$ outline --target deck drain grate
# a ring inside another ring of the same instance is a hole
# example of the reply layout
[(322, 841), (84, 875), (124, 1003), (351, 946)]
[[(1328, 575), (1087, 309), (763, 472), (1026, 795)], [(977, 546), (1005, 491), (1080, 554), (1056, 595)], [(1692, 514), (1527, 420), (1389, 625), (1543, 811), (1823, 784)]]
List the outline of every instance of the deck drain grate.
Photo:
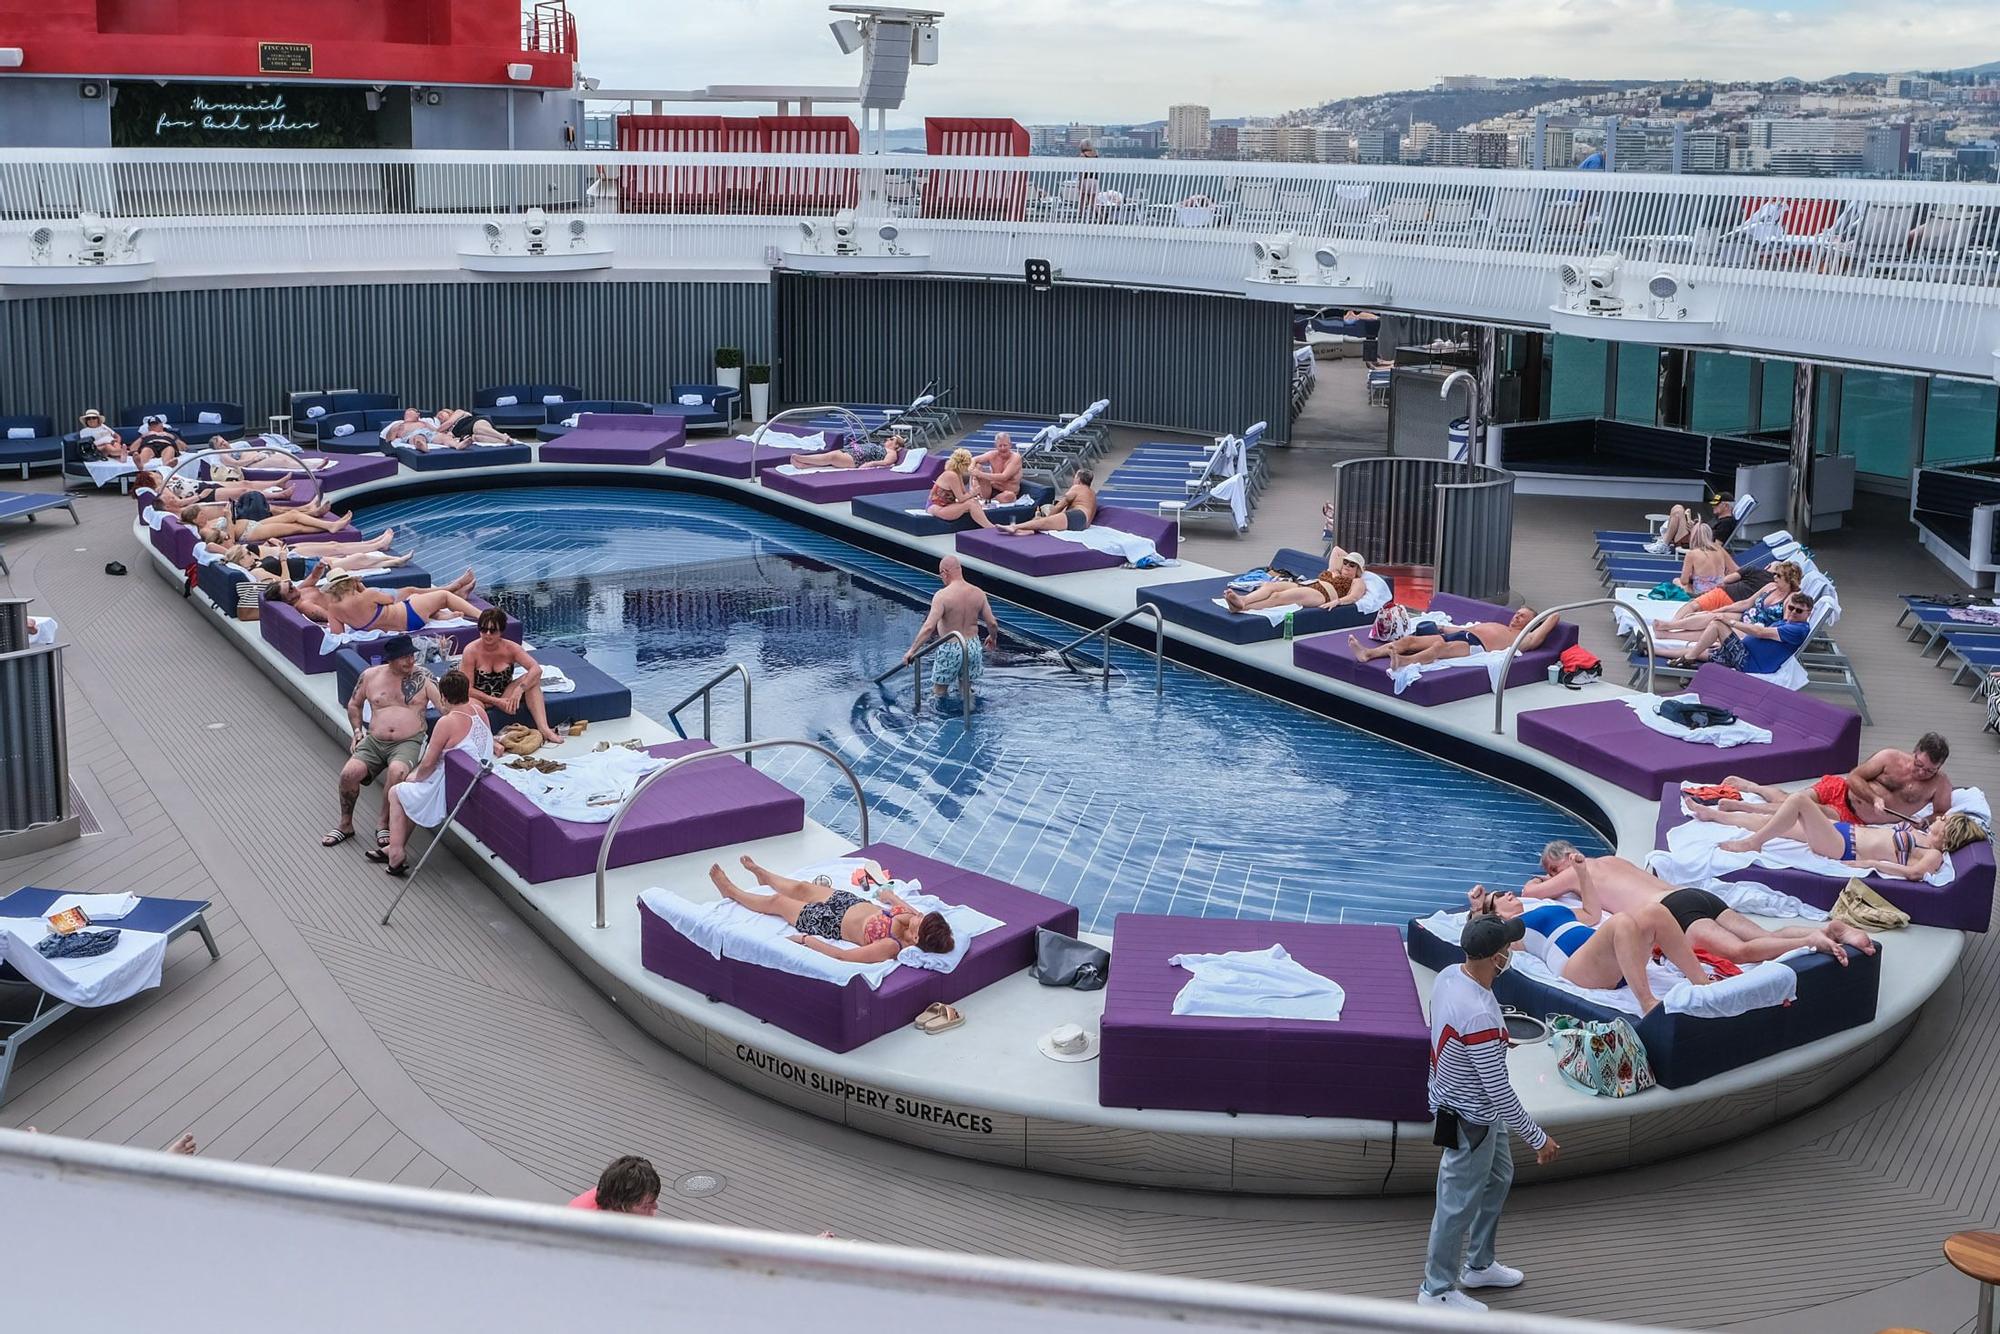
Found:
[(715, 1195), (725, 1189), (726, 1181), (720, 1174), (706, 1171), (696, 1171), (682, 1175), (674, 1181), (674, 1189), (681, 1194), (692, 1197), (702, 1197)]

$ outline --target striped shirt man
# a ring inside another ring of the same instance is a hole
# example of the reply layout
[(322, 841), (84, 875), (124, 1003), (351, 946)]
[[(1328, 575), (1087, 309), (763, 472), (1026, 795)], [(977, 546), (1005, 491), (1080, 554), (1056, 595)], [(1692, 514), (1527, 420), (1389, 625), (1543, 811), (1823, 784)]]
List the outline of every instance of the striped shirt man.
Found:
[(1432, 1067), (1429, 1083), (1429, 1100), (1433, 1112), (1447, 1107), (1463, 1121), (1486, 1127), (1499, 1120), (1532, 1148), (1539, 1149), (1549, 1136), (1527, 1113), (1514, 1090), (1507, 1069), (1508, 1033), (1494, 992), (1467, 976), (1457, 964), (1439, 972), (1431, 996)]

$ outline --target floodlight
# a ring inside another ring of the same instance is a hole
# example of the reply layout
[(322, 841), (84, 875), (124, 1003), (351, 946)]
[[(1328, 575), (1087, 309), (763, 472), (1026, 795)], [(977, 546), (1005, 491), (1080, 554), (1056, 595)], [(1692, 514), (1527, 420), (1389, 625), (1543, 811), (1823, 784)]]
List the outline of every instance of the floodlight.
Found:
[(1661, 271), (1648, 281), (1648, 291), (1655, 298), (1663, 301), (1672, 299), (1680, 291), (1680, 283), (1670, 274)]
[(855, 239), (858, 223), (854, 210), (844, 208), (835, 214), (832, 223), (832, 228), (835, 245), (834, 250), (837, 255), (854, 255), (860, 252)]
[(496, 222), (488, 221), (483, 224), (483, 231), (491, 253), (498, 254), (501, 250), (504, 233), (502, 227)]
[(1054, 277), (1051, 261), (1044, 259), (1030, 259), (1024, 260), (1024, 277), (1031, 290), (1043, 292), (1052, 290)]
[(892, 224), (884, 224), (878, 230), (878, 236), (882, 241), (893, 243), (898, 239), (899, 229)]
[(829, 28), (842, 54), (851, 54), (861, 49), (863, 42), (862, 32), (859, 24), (850, 18), (830, 22)]
[(567, 226), (571, 247), (575, 249), (584, 243), (587, 227), (586, 222), (578, 217), (570, 220)]
[(51, 228), (44, 226), (36, 228), (30, 235), (31, 256), (34, 263), (48, 263), (52, 256), (52, 245), (54, 234)]
[(1260, 281), (1274, 283), (1297, 282), (1297, 271), (1290, 261), (1290, 256), (1298, 241), (1293, 234), (1277, 234), (1254, 239), (1250, 244), (1253, 256), (1258, 266), (1255, 278)]
[(1332, 272), (1339, 268), (1339, 258), (1336, 252), (1329, 247), (1324, 246), (1315, 250), (1314, 255), (1315, 264), (1323, 271)]
[(76, 261), (81, 264), (102, 265), (109, 260), (110, 231), (102, 218), (93, 212), (83, 211), (79, 216), (82, 245), (76, 256)]
[(1615, 254), (1604, 254), (1593, 258), (1589, 263), (1586, 273), (1586, 283), (1590, 290), (1596, 293), (1609, 293), (1616, 287), (1620, 266), (1620, 257)]
[(523, 229), (527, 253), (534, 255), (546, 254), (548, 228), (548, 216), (540, 207), (534, 207), (527, 210), (524, 216)]
[(1576, 264), (1566, 261), (1557, 266), (1557, 274), (1562, 287), (1566, 292), (1576, 292), (1582, 288), (1584, 281), (1583, 272)]

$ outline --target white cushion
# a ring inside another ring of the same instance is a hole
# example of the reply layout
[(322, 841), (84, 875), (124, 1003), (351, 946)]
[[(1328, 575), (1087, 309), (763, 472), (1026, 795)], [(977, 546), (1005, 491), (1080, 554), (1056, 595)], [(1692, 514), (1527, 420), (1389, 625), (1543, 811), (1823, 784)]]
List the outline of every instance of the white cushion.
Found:
[(310, 419), (316, 419), (327, 414), (327, 409), (321, 405), (313, 405), (308, 408), (305, 415)]
[(560, 394), (543, 395), (541, 402), (545, 405), (554, 405), (563, 403), (566, 399)]
[(562, 420), (561, 424), (567, 427), (576, 428), (579, 424), (581, 414), (573, 414)]
[(221, 424), (222, 420), (221, 414), (217, 412), (205, 412), (198, 412), (197, 419), (198, 424)]
[(7, 428), (7, 439), (33, 439), (36, 434), (33, 427), (17, 426)]
[(518, 405), (520, 399), (515, 395), (504, 395), (496, 398), (494, 404), (497, 407), (505, 407)]
[(335, 436), (340, 437), (351, 435), (355, 432), (355, 426), (351, 423), (343, 423), (336, 426), (333, 433)]
[(679, 396), (677, 400), (678, 404), (686, 406), (700, 406), (705, 404), (707, 400), (701, 394), (684, 394)]

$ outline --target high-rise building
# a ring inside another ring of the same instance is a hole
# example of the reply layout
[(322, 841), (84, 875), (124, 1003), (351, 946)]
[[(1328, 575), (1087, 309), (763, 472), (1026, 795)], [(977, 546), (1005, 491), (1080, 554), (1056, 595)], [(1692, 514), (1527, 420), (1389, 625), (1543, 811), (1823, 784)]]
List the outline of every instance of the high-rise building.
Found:
[(1063, 155), (1067, 150), (1067, 125), (1034, 125), (1028, 127), (1030, 139), (1030, 153), (1037, 155)]
[(1210, 128), (1208, 153), (1211, 157), (1222, 160), (1238, 160), (1241, 156), (1238, 126), (1217, 125)]
[(1509, 165), (1510, 140), (1508, 135), (1500, 132), (1455, 130), (1439, 134), (1431, 144), (1430, 159), (1436, 165), (1458, 167), (1504, 168)]
[(1401, 140), (1401, 159), (1406, 162), (1422, 162), (1428, 160), (1433, 142), (1439, 134), (1438, 127), (1430, 122), (1417, 121), (1410, 124), (1407, 135)]
[(1898, 176), (1907, 172), (1911, 141), (1910, 126), (1907, 122), (1884, 125), (1870, 125), (1867, 130), (1863, 150), (1863, 172), (1872, 176)]
[(1550, 125), (1545, 127), (1543, 135), (1543, 164), (1546, 169), (1562, 170), (1572, 167), (1576, 161), (1574, 129), (1567, 126)]
[(1441, 91), (1492, 91), (1499, 86), (1498, 81), (1490, 76), (1464, 75), (1440, 76), (1436, 87)]
[(1863, 171), (1869, 126), (1861, 122), (1828, 118), (1752, 118), (1745, 123), (1750, 169), (1781, 175), (1817, 176)]
[(1177, 104), (1169, 107), (1166, 131), (1166, 145), (1169, 152), (1177, 157), (1200, 157), (1210, 152), (1210, 111), (1207, 106), (1194, 104)]
[(1100, 125), (1093, 125), (1070, 123), (1065, 130), (1066, 147), (1073, 151), (1081, 149), (1085, 144), (1094, 144), (1096, 140), (1104, 136), (1104, 127)]
[(1314, 130), (1314, 160), (1323, 163), (1345, 163), (1352, 160), (1352, 148), (1348, 131), (1342, 127), (1330, 126), (1316, 126)]
[(1681, 169), (1688, 173), (1725, 173), (1730, 171), (1732, 138), (1729, 134), (1715, 130), (1696, 130), (1685, 133)]
[(1400, 155), (1401, 137), (1398, 130), (1390, 129), (1364, 129), (1355, 134), (1355, 162), (1367, 164), (1377, 164), (1397, 161)]
[(1621, 121), (1616, 125), (1611, 154), (1613, 168), (1620, 172), (1672, 173), (1676, 167), (1675, 155), (1676, 125), (1637, 121)]

